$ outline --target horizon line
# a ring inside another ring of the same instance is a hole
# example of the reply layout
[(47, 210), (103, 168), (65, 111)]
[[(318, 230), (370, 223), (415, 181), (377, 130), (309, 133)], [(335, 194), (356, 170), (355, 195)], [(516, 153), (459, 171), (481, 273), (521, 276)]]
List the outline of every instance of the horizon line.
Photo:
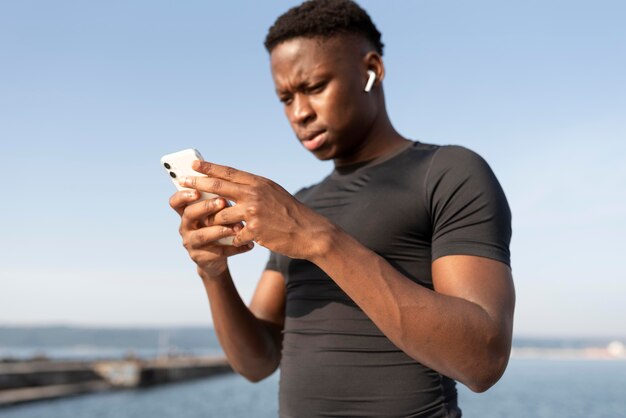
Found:
[[(155, 330), (194, 328), (214, 329), (213, 323), (175, 323), (169, 324), (139, 323), (127, 324), (105, 323), (82, 323), (62, 321), (56, 322), (34, 322), (30, 323), (12, 322), (6, 322), (0, 321), (0, 328), (72, 328), (77, 329), (126, 330), (134, 329)], [(626, 340), (626, 334), (611, 333), (597, 334), (591, 334), (581, 333), (577, 334), (567, 333), (558, 334), (560, 333), (549, 334), (545, 332), (523, 332), (517, 333), (515, 331), (512, 338), (537, 339), (616, 339)]]

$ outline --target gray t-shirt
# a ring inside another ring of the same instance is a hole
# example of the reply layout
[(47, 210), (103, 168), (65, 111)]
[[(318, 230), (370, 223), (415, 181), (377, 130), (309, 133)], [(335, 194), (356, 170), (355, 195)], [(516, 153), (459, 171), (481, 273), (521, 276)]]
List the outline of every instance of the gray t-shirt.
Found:
[[(485, 161), (470, 150), (456, 146), (438, 146), (415, 142), (400, 151), (366, 163), (337, 168), (321, 182), (295, 194), (299, 200), (339, 226), (365, 246), (383, 257), (410, 280), (432, 290), (431, 262), (440, 257), (460, 254), (486, 257), (510, 264), (511, 214), (504, 194), (496, 178)], [(281, 272), (285, 278), (287, 293), (280, 385), (280, 416), (297, 418), (310, 417), (459, 417), (455, 381), (418, 363), (396, 347), (346, 294), (317, 266), (307, 261), (272, 253), (266, 268)]]

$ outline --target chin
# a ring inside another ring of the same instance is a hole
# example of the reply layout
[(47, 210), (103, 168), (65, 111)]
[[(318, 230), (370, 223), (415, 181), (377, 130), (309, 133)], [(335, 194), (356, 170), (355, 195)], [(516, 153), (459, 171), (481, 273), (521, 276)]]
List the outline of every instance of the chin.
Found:
[(338, 151), (336, 147), (328, 144), (326, 144), (321, 148), (311, 152), (318, 160), (323, 161), (328, 161), (333, 160), (340, 157), (337, 151)]
[(329, 155), (329, 154), (322, 151), (314, 151), (310, 153), (316, 158), (321, 161), (326, 161), (333, 160), (335, 157), (333, 155)]

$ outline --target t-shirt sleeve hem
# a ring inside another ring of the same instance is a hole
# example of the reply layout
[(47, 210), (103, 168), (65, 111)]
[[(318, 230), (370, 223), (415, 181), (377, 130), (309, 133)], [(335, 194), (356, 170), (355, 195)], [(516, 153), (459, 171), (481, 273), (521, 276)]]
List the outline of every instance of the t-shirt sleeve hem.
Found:
[(510, 267), (511, 266), (510, 259), (510, 255), (508, 251), (478, 244), (474, 242), (472, 243), (459, 243), (442, 247), (437, 250), (432, 252), (431, 260), (434, 262), (437, 259), (445, 256), (454, 255), (465, 255), (489, 258), (503, 263)]
[(266, 264), (264, 270), (270, 270), (280, 272), (278, 265), (277, 255), (273, 252), (270, 252), (270, 255)]

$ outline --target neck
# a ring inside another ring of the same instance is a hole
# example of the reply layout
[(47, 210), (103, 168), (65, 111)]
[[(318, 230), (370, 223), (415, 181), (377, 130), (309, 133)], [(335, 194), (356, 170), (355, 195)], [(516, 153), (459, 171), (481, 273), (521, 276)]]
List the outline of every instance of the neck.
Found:
[(399, 134), (392, 125), (386, 112), (382, 112), (381, 118), (377, 118), (368, 132), (366, 138), (360, 142), (359, 146), (348, 155), (333, 159), (335, 167), (339, 167), (372, 160), (384, 156), (397, 150), (406, 144), (408, 140)]

